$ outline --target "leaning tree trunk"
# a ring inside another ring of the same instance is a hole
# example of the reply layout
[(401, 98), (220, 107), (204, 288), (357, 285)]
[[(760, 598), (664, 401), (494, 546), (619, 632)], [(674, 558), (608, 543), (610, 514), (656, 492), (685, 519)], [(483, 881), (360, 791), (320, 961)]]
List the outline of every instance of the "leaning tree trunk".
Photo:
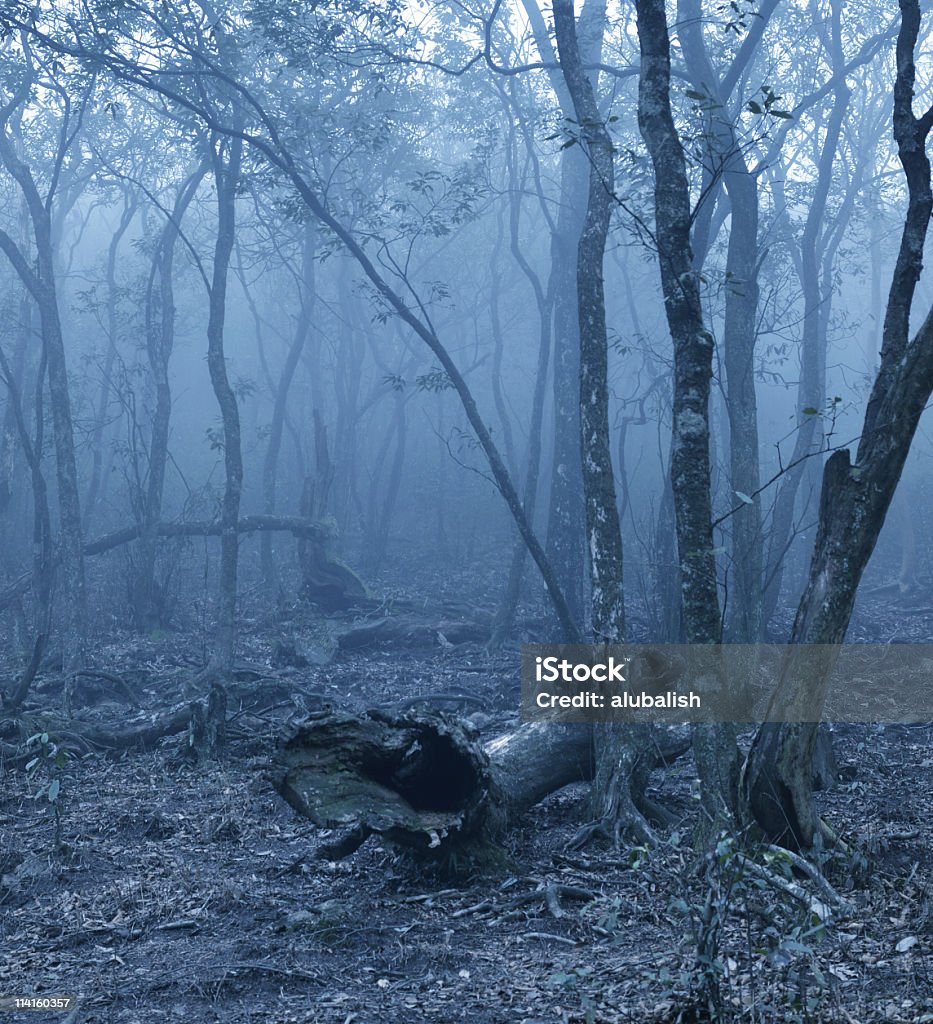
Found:
[[(721, 630), (711, 516), (709, 402), (712, 373), (713, 339), (703, 323), (699, 286), (690, 243), (691, 211), (684, 152), (674, 123), (670, 104), (670, 45), (664, 0), (635, 0), (641, 57), (638, 121), (654, 167), (656, 239), (667, 320), (674, 345), (673, 427), (671, 471), (682, 585), (684, 622), (687, 643), (718, 644)], [(733, 728), (725, 724), (709, 723), (695, 726), (694, 745), (704, 806), (713, 821), (732, 815), (737, 803), (738, 752)], [(696, 680), (695, 689), (706, 689), (712, 704), (719, 694), (723, 676), (713, 671), (709, 678)]]
[[(894, 134), (908, 189), (908, 206), (885, 315), (880, 367), (870, 396), (854, 465), (847, 450), (835, 451), (824, 469), (818, 530), (807, 586), (800, 600), (791, 638), (793, 644), (839, 645), (845, 636), (861, 577), (877, 541), (921, 415), (933, 391), (933, 308), (911, 341), (910, 314), (922, 266), (923, 251), (933, 205), (930, 164), (924, 148), (933, 122), (933, 107), (917, 119), (913, 112), (915, 71), (914, 52), (921, 24), (919, 0), (900, 0), (901, 24), (897, 44), (897, 75), (894, 88)], [(820, 715), (826, 699), (832, 659), (814, 666), (814, 657), (791, 647), (769, 710), (768, 721), (759, 728), (745, 767), (743, 793), (747, 811), (772, 839), (793, 847), (811, 848), (823, 830), (812, 796), (810, 768)]]

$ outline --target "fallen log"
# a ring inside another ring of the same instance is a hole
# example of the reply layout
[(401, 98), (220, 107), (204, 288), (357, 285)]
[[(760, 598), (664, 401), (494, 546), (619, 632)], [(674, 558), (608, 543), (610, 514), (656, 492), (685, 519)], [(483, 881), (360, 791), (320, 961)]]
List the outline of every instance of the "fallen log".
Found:
[[(295, 516), (253, 515), (240, 518), (237, 523), (237, 533), (272, 532), (290, 532), (296, 536), (319, 540), (325, 539), (329, 532), (326, 527), (315, 521)], [(221, 536), (221, 521), (201, 521), (159, 523), (156, 532), (159, 537), (171, 538), (178, 537)], [(135, 524), (100, 537), (84, 545), (84, 554), (89, 556), (104, 553), (139, 538), (143, 531), (143, 526)]]
[[(234, 708), (243, 703), (249, 712), (259, 712), (299, 694), (305, 697), (318, 695), (301, 690), (286, 682), (270, 681), (258, 689), (254, 682), (232, 681), (223, 688), (212, 686), (205, 701), (186, 699), (165, 710), (144, 712), (118, 721), (90, 721), (77, 717), (65, 720), (48, 713), (31, 712), (20, 722), (9, 720), (21, 732), (47, 732), (58, 740), (83, 752), (93, 751), (116, 754), (126, 751), (141, 751), (153, 749), (162, 739), (180, 734), (191, 728), (194, 719), (194, 743), (206, 742), (208, 756), (213, 756), (222, 745), (222, 735), (227, 719), (226, 707)], [(232, 713), (234, 718), (243, 713), (242, 709)]]
[(354, 651), (378, 644), (392, 644), (412, 649), (443, 647), (468, 642), (484, 642), (489, 639), (491, 628), (488, 624), (468, 621), (451, 621), (429, 622), (419, 618), (406, 616), (402, 617), (383, 617), (352, 626), (337, 635), (337, 646), (342, 651)]
[[(323, 542), (329, 535), (328, 528), (318, 522), (295, 516), (253, 515), (239, 518), (236, 532), (244, 534), (259, 532), (289, 532), (298, 537)], [(159, 523), (155, 531), (159, 537), (167, 538), (221, 536), (221, 525), (219, 521), (206, 521), (176, 522)], [(84, 545), (83, 552), (86, 557), (108, 552), (140, 538), (144, 528), (138, 523), (104, 535)], [(4, 610), (27, 592), (32, 584), (32, 573), (27, 571), (0, 593), (0, 611)]]
[[(481, 867), (502, 857), (498, 842), (522, 813), (556, 790), (574, 782), (589, 781), (593, 775), (592, 727), (584, 724), (530, 723), (486, 744), (480, 742), (465, 723), (442, 713), (408, 711), (401, 714), (375, 709), (359, 716), (338, 712), (317, 712), (286, 733), (272, 761), (272, 782), (280, 794), (298, 812), (320, 826), (343, 834), (322, 849), (329, 858), (344, 856), (356, 849), (370, 835), (379, 835), (398, 846), (442, 863)], [(652, 754), (657, 765), (671, 761), (690, 746), (687, 733), (662, 734)]]

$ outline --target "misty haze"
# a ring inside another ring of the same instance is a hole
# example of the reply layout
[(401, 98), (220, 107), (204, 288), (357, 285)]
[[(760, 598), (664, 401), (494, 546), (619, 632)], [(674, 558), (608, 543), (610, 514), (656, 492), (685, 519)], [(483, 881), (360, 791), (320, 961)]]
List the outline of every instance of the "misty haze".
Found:
[[(933, 1021), (933, 737), (927, 709), (933, 690), (933, 420), (933, 286), (924, 266), (933, 201), (927, 145), (933, 124), (933, 17), (919, 0), (860, 4), (850, 0), (163, 0), (0, 0), (0, 1013), (18, 1022), (452, 1022), (548, 1024)], [(523, 712), (522, 664), (553, 666), (570, 649), (590, 664), (618, 648), (642, 695), (633, 707), (726, 707), (690, 718), (567, 716), (561, 709), (602, 707), (588, 668), (554, 670), (538, 721)], [(575, 705), (565, 686), (587, 681)]]

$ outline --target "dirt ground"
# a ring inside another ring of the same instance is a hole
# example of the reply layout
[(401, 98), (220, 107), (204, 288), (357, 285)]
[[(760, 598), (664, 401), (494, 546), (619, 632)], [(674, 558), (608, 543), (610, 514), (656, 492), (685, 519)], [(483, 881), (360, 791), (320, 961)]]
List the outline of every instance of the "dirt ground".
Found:
[[(656, 776), (654, 796), (684, 819), (655, 850), (567, 852), (567, 842), (586, 815), (586, 788), (572, 786), (538, 806), (509, 837), (507, 865), (496, 877), (448, 879), (432, 876), (371, 840), (346, 861), (314, 860), (323, 832), (293, 812), (274, 792), (264, 769), (282, 723), (321, 703), (357, 709), (427, 693), (463, 691), (481, 699), (465, 708), (489, 738), (513, 726), (518, 691), (517, 660), (468, 644), (416, 652), (373, 648), (320, 667), (273, 669), (271, 650), (258, 628), (245, 645), (258, 699), (231, 708), (229, 748), (220, 762), (196, 765), (185, 757), (185, 736), (166, 738), (152, 751), (77, 755), (59, 767), (41, 760), (28, 774), (15, 758), (0, 769), (0, 995), (73, 993), (79, 998), (75, 1012), (8, 1014), (6, 1019), (107, 1024), (164, 1021), (368, 1024), (372, 1022), (639, 1022), (711, 1019), (751, 1021), (933, 1022), (931, 868), (933, 762), (930, 727), (845, 727), (835, 738), (845, 781), (820, 799), (827, 818), (849, 845), (823, 865), (841, 905), (827, 922), (814, 909), (819, 888), (790, 864), (762, 849), (753, 858), (786, 888), (751, 873), (737, 848), (724, 841), (712, 861), (700, 864), (692, 847), (696, 801), (687, 760)], [(147, 639), (118, 635), (95, 649), (95, 666), (129, 683), (147, 713), (190, 696), (191, 645), (183, 635)], [(88, 693), (76, 695), (78, 719), (122, 722), (135, 713), (113, 680), (87, 678)], [(61, 704), (52, 672), (37, 683), (34, 706)], [(53, 780), (59, 781), (54, 805), (47, 797)], [(290, 696), (277, 697), (284, 679)]]

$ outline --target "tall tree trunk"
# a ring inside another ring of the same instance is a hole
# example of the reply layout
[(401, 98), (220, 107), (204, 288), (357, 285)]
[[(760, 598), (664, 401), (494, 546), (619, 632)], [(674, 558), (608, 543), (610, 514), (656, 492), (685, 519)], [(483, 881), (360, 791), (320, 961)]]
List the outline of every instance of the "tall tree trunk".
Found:
[(614, 201), (614, 158), (612, 142), (599, 112), (593, 86), (584, 69), (577, 40), (572, 0), (557, 0), (554, 5), (555, 28), (562, 70), (574, 105), (574, 109), (589, 167), (586, 210), (577, 250), (576, 281), (580, 376), (579, 380), (580, 444), (585, 508), (585, 537), (590, 569), (592, 630), (597, 643), (616, 643), (624, 637), (623, 551), (613, 472), (609, 426), (608, 347), (603, 272), (605, 249)]
[(236, 641), (236, 615), (238, 548), (237, 524), (239, 516), (243, 474), (239, 412), (236, 398), (228, 379), (224, 346), (228, 270), (235, 239), (236, 193), (240, 175), (242, 143), (238, 136), (228, 140), (212, 140), (212, 163), (217, 197), (218, 221), (210, 295), (208, 329), (208, 364), (211, 382), (221, 413), (223, 426), (225, 485), (221, 514), (221, 552), (216, 637), (208, 672), (220, 678), (228, 677), (233, 665)]
[(133, 608), (137, 627), (148, 631), (163, 625), (165, 610), (156, 579), (156, 562), (158, 547), (157, 529), (162, 512), (165, 472), (167, 467), (172, 397), (169, 372), (174, 343), (175, 321), (174, 282), (174, 254), (182, 220), (209, 168), (205, 161), (189, 176), (179, 190), (169, 218), (162, 231), (153, 263), (154, 275), (158, 277), (158, 318), (154, 316), (153, 281), (150, 277), (147, 299), (147, 354), (155, 395), (155, 404), (150, 433), (145, 494), (142, 498), (142, 530), (139, 547), (139, 557), (133, 584)]
[[(743, 64), (747, 64), (766, 23), (777, 4), (777, 0), (766, 0), (739, 54), (722, 77), (711, 63), (704, 36), (701, 0), (679, 0), (679, 35), (687, 69), (696, 90), (709, 97), (715, 108), (706, 121), (706, 137), (710, 152), (709, 164), (721, 178), (729, 199), (730, 221), (726, 266), (723, 359), (726, 375), (726, 403), (729, 423), (730, 489), (741, 498), (741, 505), (731, 518), (731, 574), (726, 633), (731, 641), (753, 643), (760, 639), (762, 594), (763, 538), (759, 496), (760, 474), (757, 402), (754, 377), (759, 289), (759, 202), (757, 176), (749, 170), (728, 104)], [(704, 210), (698, 224), (709, 226), (718, 191), (712, 188), (703, 199)], [(703, 233), (703, 248), (712, 240)]]
[[(298, 315), (294, 334), (277, 385), (268, 442), (263, 464), (263, 500), (266, 513), (273, 514), (276, 509), (276, 498), (278, 465), (285, 423), (289, 392), (312, 324), (316, 287), (315, 283), (316, 233), (314, 221), (308, 221), (303, 232)], [(271, 536), (265, 534), (261, 540), (261, 562), (263, 577), (268, 586), (274, 583), (276, 573)]]
[(813, 465), (824, 445), (823, 418), (826, 409), (826, 353), (828, 320), (833, 291), (821, 287), (821, 250), (831, 229), (824, 224), (837, 151), (850, 96), (843, 71), (845, 61), (841, 45), (841, 0), (834, 0), (832, 7), (832, 56), (835, 79), (834, 97), (821, 149), (816, 186), (801, 239), (798, 268), (804, 301), (803, 332), (797, 406), (797, 432), (794, 448), (776, 497), (769, 539), (765, 577), (766, 582), (762, 618), (766, 626), (777, 609), (783, 579), (784, 561), (794, 537), (795, 508), (801, 484), (808, 474), (816, 481)]
[(747, 812), (771, 838), (794, 847), (811, 848), (823, 831), (812, 797), (810, 772), (819, 716), (826, 700), (832, 657), (825, 657), (820, 664), (800, 644), (838, 645), (845, 637), (861, 576), (875, 546), (924, 407), (933, 392), (933, 308), (911, 341), (910, 320), (933, 203), (929, 160), (924, 149), (933, 123), (933, 107), (917, 118), (913, 111), (915, 73), (914, 54), (921, 23), (919, 0), (900, 0), (901, 24), (896, 48), (897, 74), (894, 89), (894, 134), (908, 189), (908, 206), (885, 315), (880, 366), (866, 409), (863, 427), (854, 465), (847, 449), (832, 454), (824, 470), (817, 536), (808, 581), (798, 607), (788, 652), (765, 724), (758, 729), (744, 771), (743, 796)]
[[(589, 166), (586, 211), (577, 251), (577, 276), (581, 427), (580, 442), (585, 508), (586, 545), (589, 557), (592, 632), (596, 643), (619, 643), (624, 640), (625, 622), (622, 542), (611, 454), (608, 408), (608, 348), (603, 271), (606, 242), (614, 203), (614, 150), (597, 105), (594, 86), (585, 72), (577, 39), (572, 0), (554, 0), (555, 29), (563, 75), (574, 106), (575, 118)], [(575, 837), (578, 844), (597, 832), (605, 834), (616, 848), (624, 831), (632, 832), (639, 841), (652, 841), (653, 834), (637, 805), (639, 794), (632, 790), (637, 765), (649, 746), (650, 728), (619, 723), (596, 726), (593, 735), (596, 766), (592, 797), (595, 821)]]
[(84, 506), (85, 528), (90, 533), (100, 495), (103, 467), (104, 434), (107, 421), (107, 411), (112, 391), (112, 376), (117, 353), (117, 295), (116, 266), (120, 243), (135, 215), (138, 205), (136, 199), (127, 193), (124, 197), (124, 205), (120, 220), (108, 246), (106, 278), (107, 282), (107, 339), (103, 373), (97, 405), (96, 416), (91, 442), (92, 469)]
[[(714, 644), (720, 641), (720, 615), (711, 519), (709, 402), (712, 372), (713, 340), (703, 321), (699, 289), (690, 241), (691, 213), (684, 152), (672, 118), (670, 99), (670, 44), (664, 0), (635, 0), (641, 58), (638, 117), (639, 127), (651, 157), (655, 176), (655, 229), (662, 286), (668, 323), (674, 346), (673, 426), (671, 472), (681, 572), (685, 634), (688, 644)], [(705, 724), (695, 726), (694, 747), (705, 809), (714, 821), (732, 813), (736, 805), (738, 753), (733, 729), (727, 725)], [(711, 705), (720, 695), (723, 674), (712, 667), (708, 678), (698, 679), (695, 686), (706, 690)]]
[[(584, 505), (580, 445), (581, 418), (579, 383), (580, 379), (579, 304), (577, 294), (577, 251), (586, 211), (584, 199), (588, 189), (589, 167), (580, 146), (565, 148), (561, 154), (560, 203), (552, 252), (554, 283), (553, 364), (554, 436), (547, 532), (547, 551), (576, 622), (584, 622), (584, 542), (586, 514)], [(586, 0), (575, 28), (583, 65), (597, 63), (601, 56), (606, 13), (606, 0)], [(545, 60), (554, 56), (547, 28), (535, 0), (522, 0), (540, 53)], [(575, 108), (563, 74), (553, 70), (548, 75), (564, 116), (573, 120)]]

